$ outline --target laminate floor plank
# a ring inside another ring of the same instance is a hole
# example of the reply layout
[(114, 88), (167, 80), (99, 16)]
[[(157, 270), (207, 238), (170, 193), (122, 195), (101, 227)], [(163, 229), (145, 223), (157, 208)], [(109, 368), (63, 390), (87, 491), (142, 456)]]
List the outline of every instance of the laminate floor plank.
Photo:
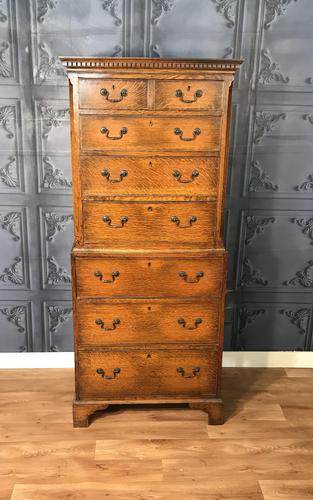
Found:
[(309, 480), (296, 481), (292, 480), (286, 481), (263, 480), (259, 482), (263, 494), (264, 500), (308, 500), (313, 498), (313, 479)]
[(313, 392), (312, 371), (285, 369), (244, 369), (223, 369), (223, 392), (226, 420), (223, 426), (207, 426), (207, 414), (184, 405), (113, 406), (107, 411), (96, 413), (88, 428), (72, 428), (73, 370), (0, 370), (0, 500), (79, 500), (83, 499), (144, 500), (290, 500), (313, 498)]

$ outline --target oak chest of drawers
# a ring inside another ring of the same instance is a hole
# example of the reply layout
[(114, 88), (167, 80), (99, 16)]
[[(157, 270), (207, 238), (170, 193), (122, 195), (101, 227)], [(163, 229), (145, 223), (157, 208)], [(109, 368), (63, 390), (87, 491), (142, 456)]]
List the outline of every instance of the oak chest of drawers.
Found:
[(71, 121), (75, 238), (72, 255), (73, 298), (76, 372), (76, 392), (73, 408), (74, 426), (87, 426), (90, 414), (111, 404), (150, 403), (187, 403), (208, 413), (210, 423), (219, 424), (223, 421), (220, 381), (223, 341), (224, 301), (226, 277), (226, 253), (222, 241), (223, 211), (229, 129), (231, 87), (239, 61), (112, 58), (62, 58), (70, 78)]

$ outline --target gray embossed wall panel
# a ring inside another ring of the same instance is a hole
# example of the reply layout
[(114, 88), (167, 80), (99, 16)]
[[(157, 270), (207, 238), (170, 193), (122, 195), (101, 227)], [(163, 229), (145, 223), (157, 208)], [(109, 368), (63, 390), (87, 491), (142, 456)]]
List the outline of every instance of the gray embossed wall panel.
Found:
[(225, 238), (230, 252), (227, 302), (225, 324), (225, 349), (233, 350), (312, 350), (313, 228), (313, 35), (313, 0), (0, 0), (0, 265), (0, 352), (72, 351), (72, 323), (70, 267), (69, 258), (73, 235), (68, 96), (67, 78), (57, 55), (245, 58), (234, 85), (229, 178), (227, 196)]

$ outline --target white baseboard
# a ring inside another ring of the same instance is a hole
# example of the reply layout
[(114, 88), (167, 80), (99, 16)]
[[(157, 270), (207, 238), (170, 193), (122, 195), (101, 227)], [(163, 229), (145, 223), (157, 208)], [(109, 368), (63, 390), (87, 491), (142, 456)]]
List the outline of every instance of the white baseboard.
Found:
[[(285, 368), (313, 368), (313, 352), (230, 352), (228, 351), (223, 353), (223, 367), (267, 367), (276, 368), (280, 367)], [(53, 353), (37, 352), (35, 353), (0, 353), (0, 369), (35, 368), (74, 368), (74, 352), (61, 352)]]

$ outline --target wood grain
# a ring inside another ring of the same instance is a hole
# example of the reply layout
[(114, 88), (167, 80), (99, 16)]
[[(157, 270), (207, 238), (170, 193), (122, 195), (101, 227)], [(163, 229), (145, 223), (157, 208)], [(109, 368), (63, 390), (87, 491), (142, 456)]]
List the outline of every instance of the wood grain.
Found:
[[(80, 155), (80, 179), (83, 197), (108, 196), (118, 195), (125, 196), (144, 195), (175, 196), (184, 196), (187, 201), (190, 197), (203, 196), (216, 197), (217, 191), (219, 171), (218, 169), (219, 161), (218, 157), (196, 157), (192, 158), (172, 157), (121, 157)], [(126, 176), (120, 174), (124, 171), (128, 172)], [(195, 176), (191, 176), (194, 171), (199, 174)], [(180, 175), (178, 178), (176, 171)]]
[[(222, 293), (223, 287), (223, 275), (225, 254), (220, 252), (209, 259), (191, 259), (181, 258), (177, 261), (173, 259), (121, 259), (116, 258), (98, 259), (76, 258), (77, 275), (77, 293), (78, 297), (92, 296), (97, 297), (163, 297), (209, 297), (213, 295)], [(115, 272), (119, 273), (113, 282), (106, 283), (102, 281), (112, 281), (112, 275)], [(104, 279), (102, 280), (94, 274), (100, 272)], [(186, 278), (179, 276), (182, 272), (186, 273)], [(201, 277), (197, 277), (197, 273), (204, 273)]]
[[(311, 407), (313, 380), (312, 370), (298, 370), (288, 369), (228, 369), (223, 370), (223, 393), (226, 397), (226, 421), (217, 436), (218, 427), (208, 427), (205, 414), (183, 405), (110, 406), (100, 417), (95, 414), (93, 424), (87, 429), (72, 429), (71, 402), (74, 378), (73, 370), (0, 370), (0, 377), (0, 475), (1, 479), (0, 498), (18, 500), (81, 498), (92, 499), (141, 499), (232, 500), (305, 500), (312, 498), (313, 424), (305, 429), (289, 419), (287, 409), (298, 408), (298, 398), (308, 394), (307, 380), (311, 386), (311, 398), (307, 398), (307, 404), (302, 400), (303, 411)], [(297, 391), (289, 391), (289, 382), (291, 378), (297, 381)], [(285, 417), (284, 421), (278, 421), (278, 406)], [(53, 425), (47, 418), (49, 414), (56, 417)], [(282, 391), (279, 395), (275, 387), (279, 384)]]
[[(155, 243), (162, 245), (183, 245), (187, 247), (215, 247), (216, 239), (216, 204), (201, 202), (156, 202), (104, 202), (95, 203), (87, 202), (83, 203), (83, 240), (85, 244), (100, 244), (108, 248), (112, 246), (125, 246), (130, 249), (137, 248), (139, 244), (149, 247)], [(103, 221), (103, 217), (107, 218), (107, 222)]]
[[(229, 139), (231, 86), (239, 61), (159, 60), (128, 58), (123, 60), (106, 58), (84, 59), (62, 58), (63, 64), (69, 68), (71, 109), (71, 138), (73, 166), (75, 239), (72, 255), (72, 276), (74, 341), (76, 357), (76, 394), (73, 405), (74, 427), (88, 425), (91, 414), (115, 402), (184, 402), (204, 411), (212, 424), (221, 424), (223, 420), (223, 404), (220, 397), (220, 376), (223, 340), (224, 300), (226, 281), (226, 254), (222, 239), (227, 153)], [(181, 302), (189, 299), (191, 309), (198, 302), (192, 317), (176, 317), (182, 311)], [(205, 302), (215, 305), (215, 311), (208, 305), (206, 312), (201, 305)], [(198, 311), (203, 317), (193, 316)], [(50, 420), (58, 417), (48, 414)]]
[(180, 80), (176, 81), (169, 81), (156, 79), (155, 84), (155, 109), (171, 109), (202, 110), (222, 109), (223, 87), (223, 81)]
[(218, 343), (219, 323), (219, 310), (217, 306), (217, 299), (211, 301), (191, 303), (181, 302), (170, 303), (162, 301), (150, 301), (114, 303), (101, 301), (79, 301), (77, 306), (78, 326), (78, 338), (80, 346), (92, 345), (97, 346), (131, 344), (135, 345), (146, 344), (178, 343), (195, 344), (214, 344)]
[[(133, 154), (138, 152), (157, 151), (196, 151), (200, 152), (213, 151), (219, 151), (220, 133), (220, 118), (208, 116), (184, 117), (165, 117), (147, 116), (139, 117), (110, 115), (112, 116), (86, 115), (80, 115), (80, 142), (82, 151), (123, 151)], [(194, 139), (187, 142), (174, 133), (174, 128), (180, 128), (183, 133), (183, 138)], [(109, 132), (109, 137), (101, 133), (102, 127), (106, 127)], [(200, 135), (194, 137), (193, 133), (198, 127), (201, 131)], [(127, 127), (127, 133), (121, 136), (122, 127)]]
[[(215, 395), (217, 391), (217, 375), (218, 357), (216, 351), (200, 350), (182, 350), (130, 349), (126, 351), (113, 351), (93, 352), (81, 351), (78, 355), (79, 369), (78, 373), (79, 379), (79, 385), (78, 398), (85, 399), (108, 399), (125, 397), (129, 399), (144, 397), (152, 398), (156, 396), (161, 396), (165, 398), (173, 397), (207, 397)], [(107, 376), (112, 377), (113, 372), (117, 368), (121, 371), (115, 377), (107, 380), (97, 373), (100, 368)], [(184, 375), (177, 372), (180, 367), (185, 371)], [(193, 372), (196, 366), (198, 373)]]
[[(147, 98), (148, 84), (146, 80), (124, 79), (89, 79), (81, 78), (78, 83), (79, 103), (79, 107), (82, 109), (86, 108), (95, 109), (105, 109), (114, 110), (116, 109), (139, 110), (147, 108)], [(127, 90), (127, 95), (120, 94), (122, 90)], [(102, 96), (104, 88), (108, 92)]]

